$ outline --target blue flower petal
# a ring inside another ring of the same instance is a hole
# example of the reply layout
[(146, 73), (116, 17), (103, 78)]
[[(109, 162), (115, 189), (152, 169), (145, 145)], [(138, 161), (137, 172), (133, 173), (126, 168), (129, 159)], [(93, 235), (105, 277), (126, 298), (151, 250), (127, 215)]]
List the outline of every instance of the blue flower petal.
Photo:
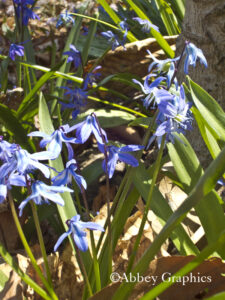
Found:
[(119, 153), (118, 157), (120, 161), (121, 161), (134, 167), (137, 167), (139, 164), (137, 159), (130, 154), (126, 153)]
[(69, 230), (61, 235), (57, 241), (54, 247), (54, 252), (56, 252), (58, 248), (66, 237), (68, 237), (72, 232), (70, 229)]

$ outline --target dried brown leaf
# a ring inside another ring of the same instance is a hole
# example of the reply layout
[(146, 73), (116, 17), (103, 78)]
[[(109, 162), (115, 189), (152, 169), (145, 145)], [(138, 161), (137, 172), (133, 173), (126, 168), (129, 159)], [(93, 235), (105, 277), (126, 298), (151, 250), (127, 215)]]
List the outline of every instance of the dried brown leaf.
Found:
[(3, 300), (23, 300), (23, 290), (22, 286), (21, 279), (17, 273), (13, 271), (10, 272), (10, 277), (6, 284), (5, 284), (4, 288), (0, 293), (0, 299)]
[[(171, 300), (175, 298), (185, 300), (196, 299), (200, 299), (211, 296), (224, 290), (225, 278), (222, 274), (225, 274), (225, 265), (220, 258), (212, 258), (205, 261), (193, 271), (186, 275), (187, 277), (183, 278), (179, 278), (179, 282), (176, 283), (159, 296), (159, 300)], [(156, 276), (156, 285), (166, 279), (192, 260), (193, 260), (194, 256), (174, 256), (172, 257), (162, 257), (154, 260), (150, 263), (148, 271), (145, 274), (146, 278), (151, 279), (151, 276)], [(139, 299), (155, 286), (153, 280), (148, 282), (144, 281), (137, 284), (129, 298), (129, 300), (135, 300)], [(89, 299), (91, 300), (110, 300), (118, 288), (121, 283), (115, 283), (109, 285), (101, 291)]]

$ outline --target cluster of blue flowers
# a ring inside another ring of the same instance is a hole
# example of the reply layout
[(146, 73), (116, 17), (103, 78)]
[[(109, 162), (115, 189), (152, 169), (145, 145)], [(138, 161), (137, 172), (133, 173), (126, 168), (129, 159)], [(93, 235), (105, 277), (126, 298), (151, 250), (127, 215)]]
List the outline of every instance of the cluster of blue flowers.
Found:
[[(127, 36), (129, 28), (128, 24), (126, 19), (125, 19), (119, 23), (119, 28), (117, 32), (118, 33), (114, 33), (110, 30), (101, 33), (102, 36), (105, 37), (111, 46), (113, 51), (118, 47), (121, 46), (123, 46), (125, 51), (125, 45)], [(150, 22), (151, 21), (140, 19), (142, 18), (136, 17), (132, 19), (137, 22), (141, 25), (142, 29), (143, 32), (148, 33), (149, 33), (151, 29), (153, 29), (159, 32), (159, 28), (155, 25)], [(122, 38), (119, 37), (122, 36)]]
[(14, 2), (15, 7), (18, 20), (20, 20), (22, 17), (22, 21), (23, 25), (27, 26), (29, 21), (29, 19), (40, 19), (38, 15), (34, 13), (33, 8), (34, 10), (33, 6), (35, 2), (34, 0), (13, 0)]
[[(177, 133), (184, 133), (188, 130), (192, 129), (191, 122), (192, 124), (192, 117), (190, 109), (192, 104), (186, 102), (184, 89), (182, 85), (179, 86), (176, 76), (178, 62), (181, 60), (183, 55), (185, 56), (184, 69), (184, 73), (188, 74), (189, 65), (195, 66), (198, 58), (207, 68), (207, 61), (201, 49), (197, 48), (194, 44), (187, 42), (183, 53), (181, 57), (180, 56), (173, 59), (158, 60), (148, 51), (150, 56), (153, 61), (150, 65), (148, 70), (150, 74), (147, 75), (143, 84), (135, 79), (133, 79), (133, 82), (139, 85), (146, 97), (143, 100), (143, 104), (147, 109), (150, 105), (157, 106), (158, 110), (158, 114), (156, 120), (158, 126), (149, 141), (148, 148), (154, 140), (157, 140), (159, 148), (160, 147), (163, 135), (166, 135), (166, 142), (170, 141), (170, 142), (174, 143), (174, 138), (178, 138)], [(175, 84), (176, 92), (175, 94), (170, 88), (173, 82)], [(155, 73), (150, 73), (154, 70)]]
[[(73, 88), (73, 89), (66, 86), (60, 87), (66, 90), (65, 94), (63, 95), (69, 97), (68, 102), (69, 103), (61, 102), (59, 103), (62, 105), (62, 109), (71, 109), (72, 111), (72, 118), (75, 119), (80, 112), (81, 108), (86, 105), (86, 101), (88, 96), (87, 91), (88, 93), (88, 88), (92, 87), (93, 85), (101, 75), (98, 71), (101, 67), (102, 66), (97, 66), (90, 72), (85, 74), (84, 77), (83, 83), (81, 88), (77, 87)], [(79, 50), (78, 51), (74, 45), (70, 45), (70, 51), (67, 51), (62, 54), (68, 56), (67, 59), (67, 63), (73, 62), (74, 66), (74, 67), (77, 71), (77, 68), (81, 66), (83, 67), (81, 54)]]
[(16, 57), (16, 56), (20, 56), (20, 57), (24, 56), (24, 46), (20, 45), (19, 45), (12, 43), (10, 46), (9, 52), (9, 56), (14, 62)]
[[(105, 158), (103, 162), (103, 168), (110, 178), (112, 177), (118, 161), (122, 161), (134, 167), (138, 166), (138, 160), (127, 152), (142, 150), (143, 146), (133, 145), (119, 147), (108, 145), (108, 141), (106, 133), (100, 126), (95, 115), (91, 114), (84, 121), (73, 126), (65, 125), (56, 130), (50, 135), (37, 131), (29, 133), (29, 137), (42, 137), (40, 144), (41, 148), (48, 147), (45, 151), (30, 154), (27, 150), (22, 149), (19, 145), (9, 143), (0, 136), (0, 159), (1, 163), (0, 172), (0, 203), (6, 199), (8, 190), (11, 190), (12, 186), (29, 187), (28, 191), (31, 190), (30, 194), (19, 206), (19, 215), (21, 216), (25, 207), (29, 201), (34, 201), (35, 204), (49, 203), (49, 200), (59, 205), (64, 206), (64, 201), (60, 194), (66, 192), (73, 192), (70, 186), (73, 177), (81, 191), (87, 188), (86, 180), (77, 172), (78, 166), (74, 157), (73, 144), (84, 144), (92, 134), (95, 136), (100, 151), (107, 154), (107, 159)], [(92, 222), (85, 222), (80, 221), (80, 216), (77, 215), (67, 222), (69, 230), (60, 237), (55, 246), (55, 251), (64, 239), (71, 233), (77, 246), (81, 251), (86, 251), (88, 247), (86, 236), (85, 228), (104, 231), (101, 226)], [(40, 161), (52, 160), (56, 159), (60, 154), (64, 143), (68, 151), (68, 161), (64, 170), (58, 172), (55, 170), (58, 174), (52, 178), (52, 185), (48, 185), (42, 181), (34, 179), (36, 170), (41, 172), (46, 178), (50, 178), (50, 167)], [(76, 130), (75, 137), (69, 137), (66, 135)]]
[[(38, 15), (36, 14), (35, 14), (33, 10), (35, 9), (33, 6), (35, 2), (34, 0), (13, 0), (13, 1), (18, 22), (19, 26), (21, 23), (25, 26), (27, 26), (30, 19), (40, 19)], [(20, 45), (22, 44), (17, 44), (13, 43), (10, 46), (9, 52), (9, 56), (14, 62), (17, 55), (21, 57), (24, 56), (24, 46)]]
[(71, 15), (66, 9), (65, 13), (61, 13), (57, 22), (56, 27), (57, 28), (63, 25), (64, 24), (66, 24), (70, 23), (74, 24), (75, 22), (73, 15)]
[[(118, 29), (118, 34), (113, 33), (111, 30), (109, 30), (105, 32), (101, 32), (101, 35), (105, 38), (106, 38), (108, 42), (111, 45), (113, 52), (117, 47), (122, 46), (123, 46), (125, 50), (125, 44), (129, 27), (128, 28), (128, 23), (127, 25), (126, 20), (122, 21), (119, 24), (120, 29)], [(119, 35), (122, 35), (122, 39), (121, 39)]]

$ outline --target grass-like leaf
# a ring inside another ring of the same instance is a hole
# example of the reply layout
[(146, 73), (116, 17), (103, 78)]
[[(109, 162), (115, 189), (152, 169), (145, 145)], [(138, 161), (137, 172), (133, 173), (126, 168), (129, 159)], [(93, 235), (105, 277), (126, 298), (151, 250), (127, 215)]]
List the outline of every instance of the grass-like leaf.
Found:
[[(153, 29), (151, 29), (151, 33), (153, 37), (154, 37), (162, 49), (170, 58), (173, 58), (175, 55), (174, 51), (171, 48), (167, 42), (160, 33)], [(145, 19), (151, 22), (151, 21), (145, 13), (131, 0), (127, 0), (128, 3), (131, 7), (136, 13), (140, 18)]]
[(26, 113), (30, 113), (31, 107), (33, 107), (33, 103), (36, 102), (36, 107), (38, 107), (38, 101), (37, 103), (35, 98), (34, 98), (36, 94), (45, 83), (52, 77), (56, 70), (58, 70), (60, 67), (64, 62), (62, 61), (54, 67), (40, 78), (30, 92), (23, 100), (20, 105), (17, 111), (18, 118), (24, 118), (26, 115)]
[(6, 262), (6, 263), (10, 265), (13, 270), (20, 276), (22, 280), (32, 288), (33, 288), (36, 293), (40, 295), (43, 299), (50, 300), (52, 299), (43, 289), (26, 274), (21, 270), (12, 257), (0, 243), (0, 253), (3, 258)]
[(208, 126), (212, 129), (213, 135), (216, 139), (221, 139), (219, 140), (225, 141), (225, 116), (224, 112), (220, 106), (213, 97), (208, 94), (204, 89), (194, 82), (189, 78), (188, 77), (190, 90), (193, 102), (198, 109), (203, 118), (204, 122), (208, 124)]
[(166, 1), (162, 0), (155, 0), (160, 14), (164, 24), (168, 33), (168, 35), (175, 35), (180, 33), (181, 31), (178, 24), (176, 17), (173, 12), (172, 8), (170, 6)]
[[(104, 9), (109, 15), (110, 17), (117, 26), (121, 21), (122, 21), (116, 13), (109, 5), (106, 0), (97, 0), (97, 1)], [(131, 42), (137, 41), (137, 38), (135, 37), (134, 36), (131, 32), (128, 32), (127, 35), (128, 40)]]
[[(217, 181), (225, 171), (225, 147), (218, 156), (210, 165), (204, 174), (197, 183), (191, 192), (188, 197), (181, 205), (171, 216), (159, 234), (151, 245), (146, 250), (142, 257), (136, 265), (133, 270), (132, 274), (143, 274), (147, 268), (149, 263), (154, 257), (160, 248), (163, 243), (173, 231), (179, 223), (183, 220), (190, 209), (198, 204), (198, 202), (204, 198), (214, 187)], [(122, 300), (127, 298), (133, 287), (136, 284), (131, 282), (126, 282), (121, 285), (112, 299), (118, 299)], [(218, 235), (216, 239), (218, 239)]]
[(10, 134), (13, 135), (15, 142), (19, 144), (23, 147), (32, 152), (34, 150), (34, 146), (32, 142), (28, 139), (26, 130), (24, 128), (19, 120), (15, 111), (9, 108), (5, 105), (4, 104), (0, 104), (0, 119)]
[[(181, 138), (184, 144), (179, 141), (175, 141), (174, 145), (171, 142), (168, 146), (169, 154), (179, 179), (183, 185), (184, 191), (188, 194), (194, 189), (196, 184), (204, 173), (193, 149), (187, 140), (183, 135), (178, 136)], [(214, 242), (225, 228), (225, 218), (222, 206), (220, 205), (221, 199), (215, 191), (211, 191), (210, 193), (199, 199), (198, 204), (195, 208), (197, 214), (205, 231), (206, 237), (209, 243)], [(219, 254), (225, 257), (225, 249)], [(215, 174), (210, 174), (213, 176)]]
[[(180, 224), (174, 231), (171, 235), (171, 238), (174, 244), (180, 253), (180, 254), (185, 255), (197, 254), (199, 252), (197, 248), (192, 241), (184, 229)], [(161, 224), (165, 225), (167, 221), (173, 212), (166, 200), (159, 191), (157, 187), (155, 187), (153, 194), (151, 206), (151, 210), (157, 215)], [(149, 177), (149, 172), (145, 169), (143, 165), (141, 165), (135, 169), (135, 175), (133, 178), (133, 182), (143, 198), (147, 199), (148, 192), (150, 188), (151, 180)]]

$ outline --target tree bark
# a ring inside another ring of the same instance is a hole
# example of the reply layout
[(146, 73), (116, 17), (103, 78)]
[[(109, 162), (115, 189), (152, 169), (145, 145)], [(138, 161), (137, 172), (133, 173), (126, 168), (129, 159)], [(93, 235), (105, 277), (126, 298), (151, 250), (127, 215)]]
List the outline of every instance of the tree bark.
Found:
[[(225, 0), (186, 0), (186, 10), (182, 32), (177, 42), (177, 54), (180, 54), (181, 50), (183, 47), (185, 40), (187, 40), (193, 43), (203, 51), (208, 63), (208, 68), (206, 69), (198, 63), (197, 64), (196, 68), (189, 67), (189, 74), (191, 78), (205, 89), (210, 94), (216, 99), (223, 109), (225, 109), (225, 30)], [(193, 124), (194, 129), (188, 134), (188, 138), (197, 154), (204, 168), (207, 167), (212, 158), (202, 139), (196, 124)], [(184, 75), (179, 72), (178, 77), (180, 80), (184, 80)]]

